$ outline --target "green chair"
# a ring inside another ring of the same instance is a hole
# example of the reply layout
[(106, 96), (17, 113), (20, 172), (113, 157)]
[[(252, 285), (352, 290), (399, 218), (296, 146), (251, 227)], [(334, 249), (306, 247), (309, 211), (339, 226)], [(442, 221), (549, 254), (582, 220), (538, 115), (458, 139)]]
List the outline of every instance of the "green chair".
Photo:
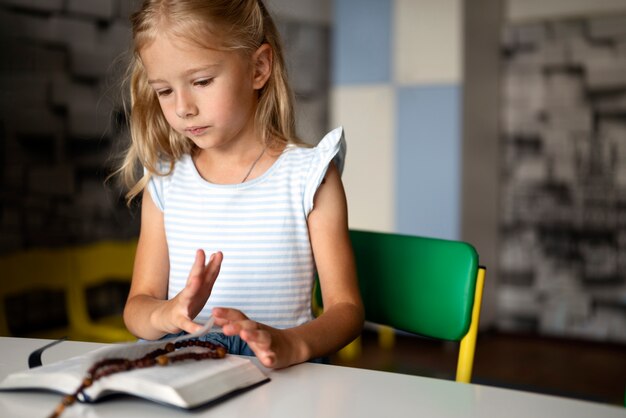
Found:
[[(478, 254), (471, 245), (463, 242), (396, 234), (351, 230), (350, 235), (354, 251), (361, 294), (364, 304), (366, 321), (391, 327), (395, 329), (437, 339), (461, 342), (457, 365), (456, 381), (469, 383), (471, 379), (485, 271), (478, 263)], [(382, 339), (389, 341), (389, 328), (382, 329), (388, 335)], [(321, 297), (317, 291), (318, 303)]]

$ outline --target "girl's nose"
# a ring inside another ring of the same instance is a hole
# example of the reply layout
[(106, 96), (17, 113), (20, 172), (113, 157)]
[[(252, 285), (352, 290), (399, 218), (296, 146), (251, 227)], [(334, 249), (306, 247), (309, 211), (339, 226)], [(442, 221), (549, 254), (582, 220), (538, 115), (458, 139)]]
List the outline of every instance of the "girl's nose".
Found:
[(186, 119), (198, 115), (198, 109), (191, 98), (184, 94), (179, 94), (177, 98), (176, 105), (176, 113), (179, 118)]

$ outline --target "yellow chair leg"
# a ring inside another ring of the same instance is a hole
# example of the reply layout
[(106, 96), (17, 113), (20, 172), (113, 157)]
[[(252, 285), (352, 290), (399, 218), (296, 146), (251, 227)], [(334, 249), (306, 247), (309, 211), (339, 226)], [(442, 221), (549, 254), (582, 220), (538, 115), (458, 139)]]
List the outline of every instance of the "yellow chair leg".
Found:
[(359, 336), (354, 340), (350, 343), (341, 349), (338, 353), (339, 357), (344, 361), (349, 361), (354, 360), (361, 355), (361, 337)]
[(474, 304), (472, 312), (472, 319), (468, 333), (462, 339), (460, 344), (456, 378), (456, 382), (466, 383), (470, 383), (472, 374), (479, 320), (485, 276), (485, 269), (481, 266), (478, 270), (475, 292)]
[(393, 348), (395, 344), (395, 331), (392, 327), (381, 325), (378, 329), (378, 343), (381, 348), (389, 350)]

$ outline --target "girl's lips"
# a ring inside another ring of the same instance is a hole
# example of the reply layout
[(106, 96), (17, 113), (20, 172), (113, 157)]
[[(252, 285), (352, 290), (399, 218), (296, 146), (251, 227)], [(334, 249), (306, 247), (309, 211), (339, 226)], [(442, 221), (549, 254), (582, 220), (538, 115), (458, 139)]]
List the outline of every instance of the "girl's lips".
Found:
[(196, 136), (200, 135), (205, 132), (208, 128), (208, 126), (203, 126), (199, 127), (193, 127), (187, 128), (184, 130), (192, 135)]

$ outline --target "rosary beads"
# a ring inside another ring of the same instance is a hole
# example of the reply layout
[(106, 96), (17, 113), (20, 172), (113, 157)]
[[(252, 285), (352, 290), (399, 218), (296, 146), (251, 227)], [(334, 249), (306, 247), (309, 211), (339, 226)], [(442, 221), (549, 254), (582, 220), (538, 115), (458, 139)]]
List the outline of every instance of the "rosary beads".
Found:
[[(98, 379), (117, 373), (121, 372), (150, 367), (157, 365), (162, 366), (181, 361), (190, 360), (194, 360), (198, 361), (206, 359), (215, 359), (224, 358), (226, 354), (226, 349), (222, 346), (208, 342), (196, 340), (185, 340), (181, 341), (167, 343), (164, 348), (160, 348), (148, 353), (142, 357), (134, 360), (122, 358), (111, 358), (102, 360), (95, 363), (87, 372), (86, 376), (80, 385), (73, 394), (64, 396), (62, 400), (49, 417), (50, 418), (58, 418), (66, 408), (75, 403), (80, 395)], [(202, 352), (192, 351), (188, 351), (178, 354), (170, 354), (177, 350), (190, 347), (199, 347), (207, 350)]]

